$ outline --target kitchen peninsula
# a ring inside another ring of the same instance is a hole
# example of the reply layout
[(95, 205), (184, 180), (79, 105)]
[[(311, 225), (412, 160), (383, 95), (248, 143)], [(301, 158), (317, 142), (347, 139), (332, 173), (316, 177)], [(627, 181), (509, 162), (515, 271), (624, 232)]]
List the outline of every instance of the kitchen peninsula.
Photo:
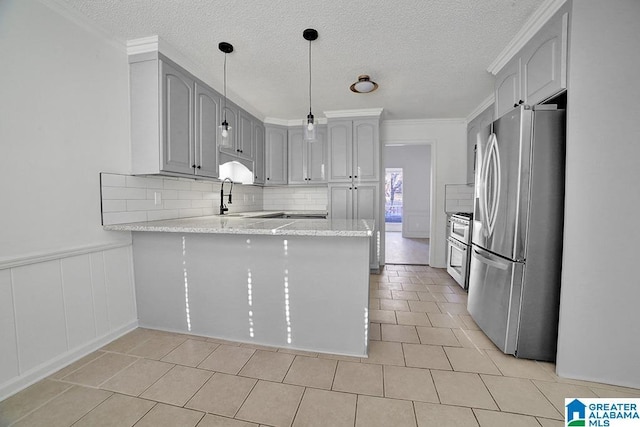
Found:
[(140, 326), (170, 331), (188, 333), (236, 341), (301, 350), (366, 357), (368, 337), (369, 270), (370, 240), (374, 234), (373, 221), (359, 220), (265, 218), (222, 216), (212, 216), (121, 224), (103, 226), (107, 230), (133, 232), (133, 250), (137, 307)]

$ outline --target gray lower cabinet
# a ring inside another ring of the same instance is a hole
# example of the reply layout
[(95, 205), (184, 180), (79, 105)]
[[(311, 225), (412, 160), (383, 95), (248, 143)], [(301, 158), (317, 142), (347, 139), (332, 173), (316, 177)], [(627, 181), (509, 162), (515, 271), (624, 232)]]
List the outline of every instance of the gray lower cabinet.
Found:
[(217, 135), (217, 126), (220, 110), (220, 98), (218, 94), (173, 62), (159, 54), (147, 55), (131, 55), (130, 60), (130, 95), (131, 117), (132, 159), (132, 173), (137, 174), (159, 174), (199, 176), (214, 178), (218, 176), (216, 151)]
[(265, 177), (266, 175), (265, 185), (285, 185), (288, 183), (287, 166), (287, 153), (288, 135), (287, 127), (267, 124), (265, 127), (266, 144), (265, 157)]
[(372, 230), (372, 236), (370, 244), (370, 265), (372, 269), (377, 269), (379, 265), (378, 247), (379, 215), (380, 186), (376, 183), (361, 183), (356, 185), (339, 183), (334, 184), (330, 183), (328, 186), (328, 210), (330, 219), (374, 219), (375, 230)]
[(556, 94), (567, 87), (567, 43), (569, 19), (569, 5), (565, 4), (556, 13), (531, 39), (510, 62), (505, 65), (496, 75), (495, 86), (495, 117), (498, 118), (513, 108), (515, 104), (522, 103), (535, 105)]
[(326, 169), (327, 158), (326, 135), (326, 128), (323, 126), (318, 126), (316, 130), (317, 139), (313, 141), (304, 141), (302, 128), (289, 128), (288, 133), (288, 184), (311, 185), (324, 184), (327, 182)]

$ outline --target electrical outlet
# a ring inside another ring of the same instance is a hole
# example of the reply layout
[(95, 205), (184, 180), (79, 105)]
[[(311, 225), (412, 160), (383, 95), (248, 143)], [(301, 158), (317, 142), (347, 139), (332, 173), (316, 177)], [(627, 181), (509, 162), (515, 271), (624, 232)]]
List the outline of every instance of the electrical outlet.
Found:
[(157, 192), (154, 192), (154, 203), (157, 207), (158, 206), (162, 204), (162, 194), (163, 193), (155, 191)]

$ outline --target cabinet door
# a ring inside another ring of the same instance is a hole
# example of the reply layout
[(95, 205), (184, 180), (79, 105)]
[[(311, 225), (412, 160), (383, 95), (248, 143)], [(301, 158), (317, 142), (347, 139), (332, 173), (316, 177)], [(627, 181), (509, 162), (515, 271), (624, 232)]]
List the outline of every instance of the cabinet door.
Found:
[(162, 112), (162, 170), (170, 172), (193, 174), (194, 170), (192, 166), (195, 160), (193, 150), (194, 141), (193, 128), (194, 119), (193, 114), (194, 98), (193, 94), (194, 82), (193, 78), (184, 71), (172, 66), (165, 62), (161, 62), (162, 92), (161, 106)]
[(254, 135), (253, 140), (254, 168), (254, 183), (259, 184), (264, 184), (265, 180), (265, 131), (263, 125), (254, 121), (253, 132)]
[(195, 172), (197, 175), (216, 178), (218, 174), (217, 149), (217, 140), (220, 109), (220, 100), (219, 95), (207, 87), (196, 82), (195, 87), (195, 97), (196, 101), (195, 106)]
[(219, 143), (220, 150), (233, 155), (237, 155), (237, 141), (239, 130), (238, 108), (227, 100), (227, 105), (221, 109), (220, 124), (225, 118), (226, 113), (226, 119), (231, 129), (228, 140), (225, 144), (221, 137)]
[(302, 129), (290, 129), (288, 133), (288, 184), (307, 184), (307, 170), (306, 172), (307, 154), (305, 144), (303, 140), (303, 134)]
[(378, 120), (355, 120), (353, 123), (353, 153), (354, 163), (352, 171), (354, 180), (363, 181), (377, 181), (379, 178), (379, 141), (378, 132), (379, 124)]
[(378, 215), (377, 216), (378, 184), (360, 184), (354, 186), (354, 208), (353, 219), (367, 219), (376, 220)]
[(326, 168), (327, 151), (326, 144), (326, 130), (318, 128), (316, 131), (317, 138), (313, 141), (306, 142), (308, 155), (307, 158), (308, 162), (307, 169), (307, 183), (312, 184), (323, 183), (327, 183)]
[(496, 75), (495, 86), (495, 117), (498, 118), (507, 112), (514, 108), (514, 104), (518, 104), (522, 98), (520, 90), (521, 90), (520, 76), (521, 62), (519, 57), (514, 59), (509, 63)]
[(522, 53), (522, 93), (527, 104), (534, 105), (550, 97), (566, 87), (567, 39), (568, 14), (566, 12), (552, 18), (527, 44)]
[(250, 116), (240, 109), (239, 116), (239, 131), (236, 151), (237, 155), (248, 158), (253, 158), (252, 152), (253, 122)]
[(287, 172), (287, 128), (278, 128), (266, 127), (266, 154), (265, 158), (266, 168), (266, 185), (284, 185), (288, 183)]
[(329, 170), (328, 180), (332, 182), (350, 182), (352, 179), (352, 154), (353, 150), (352, 145), (352, 121), (349, 120), (329, 122), (327, 140), (328, 140)]
[(353, 218), (353, 186), (349, 184), (340, 184), (336, 185), (329, 185), (328, 189), (329, 193), (329, 212), (330, 219), (336, 219), (349, 220)]

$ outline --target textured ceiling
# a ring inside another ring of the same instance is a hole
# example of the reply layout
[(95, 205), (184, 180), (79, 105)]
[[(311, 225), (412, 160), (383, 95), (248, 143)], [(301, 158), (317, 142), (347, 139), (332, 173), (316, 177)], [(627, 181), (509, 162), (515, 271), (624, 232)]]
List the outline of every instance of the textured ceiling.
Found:
[[(157, 35), (195, 63), (212, 72), (204, 79), (221, 92), (223, 55), (217, 48), (219, 41), (231, 42), (236, 50), (228, 56), (228, 89), (230, 96), (263, 116), (284, 119), (301, 119), (306, 116), (308, 107), (308, 43), (301, 35), (305, 28), (317, 28), (320, 37), (312, 43), (313, 95), (313, 111), (319, 118), (323, 111), (383, 107), (385, 119), (459, 118), (468, 116), (492, 91), (493, 79), (486, 69), (518, 31), (532, 13), (542, 4), (542, 0), (333, 0), (309, 1), (305, 0), (63, 0), (96, 22), (118, 39), (125, 40)], [(381, 87), (371, 94), (354, 94), (348, 90), (359, 74), (369, 74)]]

